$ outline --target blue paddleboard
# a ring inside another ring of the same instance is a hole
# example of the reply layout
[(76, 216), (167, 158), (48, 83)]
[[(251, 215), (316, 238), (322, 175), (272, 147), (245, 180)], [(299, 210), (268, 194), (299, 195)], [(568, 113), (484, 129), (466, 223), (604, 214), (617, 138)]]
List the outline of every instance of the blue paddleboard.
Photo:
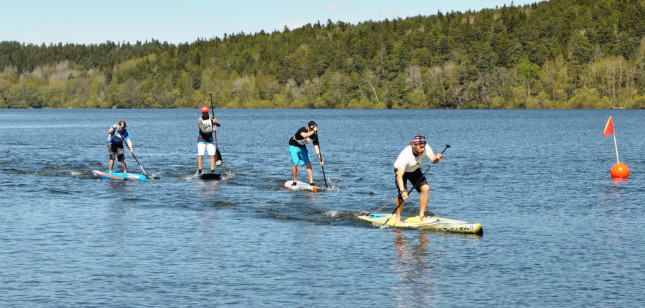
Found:
[(146, 181), (146, 176), (142, 174), (130, 173), (109, 172), (108, 170), (104, 171), (94, 170), (92, 172), (93, 175), (98, 177), (107, 179), (124, 180), (133, 180)]

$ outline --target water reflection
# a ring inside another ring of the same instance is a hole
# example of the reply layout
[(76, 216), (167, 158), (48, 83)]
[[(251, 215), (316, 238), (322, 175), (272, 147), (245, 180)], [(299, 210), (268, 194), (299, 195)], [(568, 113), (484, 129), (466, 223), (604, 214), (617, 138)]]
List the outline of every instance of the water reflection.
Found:
[(611, 181), (613, 185), (617, 186), (623, 184), (627, 184), (629, 180), (628, 178), (612, 178)]
[(210, 181), (197, 180), (195, 183), (195, 187), (197, 188), (197, 192), (200, 197), (203, 198), (209, 197), (217, 194), (218, 190), (218, 187), (221, 181), (220, 180)]
[(427, 236), (427, 231), (415, 232), (411, 232), (408, 234), (418, 234), (418, 241), (405, 237), (405, 231), (397, 229), (395, 242), (396, 250), (395, 258), (397, 263), (393, 270), (400, 276), (400, 282), (392, 288), (393, 293), (397, 295), (396, 301), (398, 306), (431, 306), (434, 304), (432, 298), (432, 289), (435, 284), (432, 278), (432, 253), (427, 247), (430, 242)]

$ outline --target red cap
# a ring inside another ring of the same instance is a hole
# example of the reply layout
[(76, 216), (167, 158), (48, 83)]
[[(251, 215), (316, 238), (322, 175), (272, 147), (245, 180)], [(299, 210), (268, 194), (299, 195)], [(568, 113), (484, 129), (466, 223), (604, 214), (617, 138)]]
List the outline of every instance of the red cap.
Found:
[(202, 114), (203, 113), (207, 113), (209, 112), (209, 108), (207, 106), (203, 106), (201, 109)]

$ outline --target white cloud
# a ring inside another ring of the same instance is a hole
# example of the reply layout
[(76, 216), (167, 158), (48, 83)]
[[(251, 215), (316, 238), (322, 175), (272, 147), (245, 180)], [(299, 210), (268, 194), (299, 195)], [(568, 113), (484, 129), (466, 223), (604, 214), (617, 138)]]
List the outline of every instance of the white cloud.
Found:
[(324, 7), (325, 10), (328, 11), (347, 11), (351, 10), (351, 8), (346, 6), (343, 6), (337, 3), (333, 2)]
[(398, 10), (391, 7), (389, 7), (382, 11), (383, 15), (389, 18), (397, 17), (401, 17), (403, 18), (408, 17), (403, 14), (405, 14), (402, 10)]

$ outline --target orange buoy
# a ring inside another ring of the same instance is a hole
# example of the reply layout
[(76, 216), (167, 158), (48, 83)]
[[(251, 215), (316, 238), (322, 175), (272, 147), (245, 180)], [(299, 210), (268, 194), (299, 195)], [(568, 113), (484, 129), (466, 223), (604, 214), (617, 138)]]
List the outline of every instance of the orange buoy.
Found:
[(612, 178), (628, 178), (629, 174), (629, 169), (625, 164), (621, 163), (617, 163), (612, 167), (610, 172)]

